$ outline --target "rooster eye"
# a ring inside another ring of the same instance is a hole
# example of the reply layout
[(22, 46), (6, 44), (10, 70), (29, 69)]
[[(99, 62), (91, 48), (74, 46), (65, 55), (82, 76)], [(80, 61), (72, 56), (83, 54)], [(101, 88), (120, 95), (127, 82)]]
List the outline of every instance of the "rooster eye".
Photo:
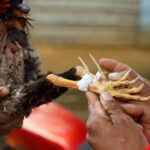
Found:
[(17, 7), (17, 9), (21, 12), (25, 14), (28, 14), (30, 11), (30, 9), (27, 5), (23, 4), (18, 4)]

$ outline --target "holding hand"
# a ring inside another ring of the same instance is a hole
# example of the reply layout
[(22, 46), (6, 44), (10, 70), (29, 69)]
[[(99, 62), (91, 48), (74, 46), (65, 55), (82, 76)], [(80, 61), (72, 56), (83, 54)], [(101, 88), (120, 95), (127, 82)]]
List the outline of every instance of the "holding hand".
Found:
[[(0, 136), (4, 136), (10, 133), (13, 129), (17, 129), (22, 127), (24, 117), (22, 116), (17, 116), (11, 115), (1, 112), (0, 113)], [(5, 87), (0, 87), (0, 98), (3, 98), (9, 94), (9, 90), (8, 87), (4, 86)]]
[(90, 92), (87, 92), (86, 95), (88, 100), (89, 116), (87, 123), (87, 131), (88, 129), (87, 139), (88, 141), (94, 149), (95, 150), (109, 150), (113, 149), (118, 150), (143, 150), (148, 144), (148, 143), (141, 129), (138, 124), (136, 124), (132, 118), (123, 112), (123, 111), (118, 103), (113, 98), (109, 93), (103, 93), (101, 96), (101, 100), (94, 94)]
[[(138, 82), (137, 82), (131, 86), (134, 87), (136, 87), (142, 83), (144, 83), (144, 87), (142, 91), (138, 94), (141, 96), (150, 96), (150, 81), (149, 81), (145, 79), (141, 76), (138, 73), (128, 66), (119, 62), (115, 60), (109, 59), (101, 59), (100, 62), (100, 66), (104, 69), (110, 72), (112, 72), (109, 77), (110, 79), (111, 80), (116, 81), (120, 79), (127, 71), (127, 70), (131, 69), (132, 70), (128, 78), (128, 80), (132, 80), (137, 77), (139, 78)], [(134, 118), (137, 118), (138, 122), (142, 125), (144, 129), (143, 129), (146, 136), (149, 142), (150, 142), (150, 101), (146, 102), (130, 101), (130, 103), (135, 104), (132, 109), (129, 107), (127, 107), (125, 106), (130, 104), (122, 104), (122, 106), (125, 112), (129, 114)], [(142, 110), (143, 112), (140, 111)]]
[(13, 129), (17, 129), (22, 127), (23, 122), (23, 118), (25, 117), (21, 116), (15, 116), (9, 115), (5, 113), (0, 113), (0, 136), (3, 136), (9, 134)]

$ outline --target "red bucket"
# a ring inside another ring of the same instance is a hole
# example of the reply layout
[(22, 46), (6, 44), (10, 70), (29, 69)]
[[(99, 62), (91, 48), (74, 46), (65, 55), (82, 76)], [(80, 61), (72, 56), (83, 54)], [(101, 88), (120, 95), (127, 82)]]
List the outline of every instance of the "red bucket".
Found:
[(63, 107), (53, 102), (47, 105), (44, 105), (33, 110), (31, 114), (28, 118), (24, 120), (24, 124), (22, 129), (18, 130), (14, 130), (8, 137), (8, 143), (13, 147), (22, 148), (30, 150), (76, 150), (81, 146), (84, 141), (85, 143), (86, 135), (86, 128), (84, 123), (70, 112)]

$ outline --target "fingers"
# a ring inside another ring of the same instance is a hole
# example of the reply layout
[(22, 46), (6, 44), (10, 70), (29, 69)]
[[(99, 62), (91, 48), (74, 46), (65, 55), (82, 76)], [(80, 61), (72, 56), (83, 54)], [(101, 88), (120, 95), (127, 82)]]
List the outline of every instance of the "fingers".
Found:
[(131, 80), (135, 79), (138, 75), (135, 71), (127, 65), (112, 59), (104, 58), (102, 59), (101, 59), (99, 63), (102, 68), (110, 72), (111, 72), (113, 73), (109, 74), (109, 79), (115, 81), (119, 80), (129, 69), (130, 68), (131, 70), (131, 72), (127, 78), (127, 80)]
[(0, 124), (0, 130), (4, 130), (13, 129), (19, 129), (17, 128), (21, 127), (22, 123), (23, 123), (23, 119), (17, 119), (19, 120), (14, 120), (6, 124)]
[(6, 124), (0, 124), (0, 136), (8, 135), (13, 129), (17, 129), (21, 128), (23, 123), (23, 119), (21, 118), (17, 120), (14, 120)]
[(102, 58), (104, 59), (101, 59), (99, 63), (102, 68), (110, 72), (120, 72), (125, 70), (129, 68), (128, 66), (115, 60), (106, 58)]
[(88, 102), (88, 106), (89, 116), (87, 122), (87, 128), (88, 132), (93, 132), (93, 130), (97, 130), (97, 128), (100, 128), (104, 126), (109, 126), (107, 125), (112, 123), (111, 122), (110, 118), (106, 115), (104, 110), (100, 103), (100, 101), (98, 97), (93, 93), (89, 92), (87, 92), (86, 95)]
[(99, 98), (93, 93), (91, 92), (87, 92), (86, 95), (88, 102), (88, 106), (89, 116), (92, 116), (97, 114), (97, 113), (101, 115), (101, 117), (104, 117), (105, 116), (105, 112), (103, 110), (102, 106), (101, 106)]
[(23, 116), (19, 116), (9, 115), (6, 113), (0, 112), (0, 124), (6, 124), (14, 120), (18, 120), (23, 119)]
[(106, 114), (102, 106), (101, 105), (99, 98), (94, 93), (88, 92), (86, 94), (88, 102), (88, 106), (89, 116), (86, 124), (87, 132), (87, 139), (89, 142), (93, 140), (93, 136), (94, 138), (99, 130), (101, 133), (101, 134), (105, 134), (103, 133), (101, 132), (104, 132), (108, 129), (111, 129), (112, 124), (110, 119)]
[(2, 113), (1, 111), (0, 116), (0, 136), (3, 136), (9, 134), (13, 129), (17, 129), (22, 127), (23, 122), (23, 118), (25, 117), (21, 116), (17, 116), (9, 115), (5, 113)]
[(110, 118), (113, 124), (119, 124), (123, 122), (124, 120), (128, 119), (127, 116), (123, 111), (120, 106), (117, 102), (111, 95), (110, 93), (106, 92), (104, 93), (102, 93), (100, 97), (101, 103), (107, 114)]
[(143, 133), (144, 129), (142, 125), (137, 123), (138, 128), (139, 128)]
[(135, 119), (141, 116), (143, 112), (141, 108), (138, 106), (134, 104), (121, 104), (121, 107), (125, 113), (131, 116)]

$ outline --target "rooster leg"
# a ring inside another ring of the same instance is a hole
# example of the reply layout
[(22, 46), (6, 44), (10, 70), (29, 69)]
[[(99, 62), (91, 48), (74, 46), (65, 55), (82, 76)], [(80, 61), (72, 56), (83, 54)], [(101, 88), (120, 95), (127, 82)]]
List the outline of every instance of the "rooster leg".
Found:
[[(64, 87), (69, 88), (78, 89), (77, 81), (68, 80), (62, 77), (56, 76), (58, 75), (51, 74), (47, 76), (47, 79), (55, 85), (59, 87)], [(94, 80), (95, 75), (93, 75), (93, 74), (89, 72), (89, 68), (88, 67), (82, 59), (83, 58), (79, 57), (80, 60), (84, 67), (84, 68), (80, 66), (75, 67), (75, 76), (79, 78), (77, 79), (83, 79), (81, 78), (87, 74), (89, 74)]]
[[(10, 96), (3, 104), (4, 105), (0, 106), (0, 110), (1, 110), (10, 114), (28, 114), (32, 108), (39, 106), (39, 105), (48, 103), (55, 99), (68, 90), (64, 87), (59, 87), (54, 84), (48, 80), (47, 79), (47, 75), (45, 75), (41, 77), (37, 80), (26, 84), (22, 87), (19, 87), (13, 91), (12, 92)], [(57, 77), (61, 78), (66, 78), (70, 80), (77, 80), (80, 78), (76, 76), (76, 70), (77, 69), (73, 68), (68, 71), (62, 74), (61, 74)], [(17, 91), (17, 95), (16, 93)], [(59, 76), (62, 76), (60, 77)]]
[(63, 78), (53, 74), (51, 74), (47, 76), (47, 79), (51, 82), (56, 85), (56, 86), (69, 88), (78, 89), (77, 82), (78, 81), (74, 81), (66, 79)]
[[(55, 85), (61, 87), (72, 88), (78, 90), (79, 90), (78, 81), (74, 81), (66, 79), (63, 78), (53, 74), (51, 74), (47, 76), (47, 79)], [(95, 93), (100, 94), (100, 91), (99, 93), (98, 87), (99, 85), (96, 86), (94, 83), (92, 83), (88, 85), (88, 91), (94, 92)]]

